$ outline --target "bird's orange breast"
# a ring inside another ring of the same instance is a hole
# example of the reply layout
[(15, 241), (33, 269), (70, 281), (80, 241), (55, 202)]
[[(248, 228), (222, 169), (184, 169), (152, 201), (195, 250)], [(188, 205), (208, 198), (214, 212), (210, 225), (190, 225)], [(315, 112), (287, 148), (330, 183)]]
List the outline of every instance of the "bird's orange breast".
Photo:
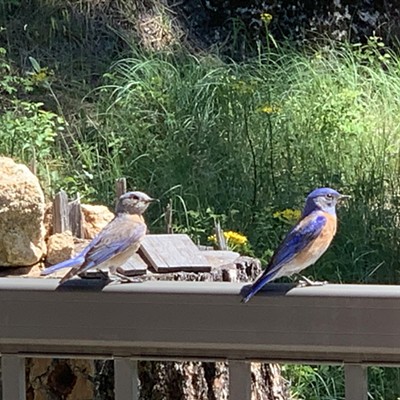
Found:
[(326, 222), (319, 235), (307, 246), (296, 256), (296, 261), (302, 264), (312, 265), (327, 249), (336, 233), (337, 226), (337, 222), (336, 217), (328, 213), (320, 213), (326, 218)]

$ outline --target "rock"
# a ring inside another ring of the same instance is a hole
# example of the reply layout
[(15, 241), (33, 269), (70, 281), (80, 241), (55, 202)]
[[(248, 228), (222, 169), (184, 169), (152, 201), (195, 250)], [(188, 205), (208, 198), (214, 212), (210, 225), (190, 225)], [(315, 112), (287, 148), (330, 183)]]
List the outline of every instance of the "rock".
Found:
[(114, 218), (114, 214), (105, 206), (99, 205), (94, 205), (82, 204), (81, 208), (83, 215), (83, 230), (85, 239), (92, 239)]
[(45, 205), (44, 220), (45, 238), (46, 242), (47, 240), (53, 233), (53, 206), (52, 202), (50, 202)]
[(42, 261), (38, 263), (31, 266), (15, 267), (16, 266), (6, 267), (1, 267), (0, 270), (0, 277), (18, 276), (19, 277), (40, 277), (41, 271), (44, 267), (44, 263)]
[(61, 262), (70, 258), (74, 255), (75, 246), (74, 239), (70, 231), (66, 231), (62, 233), (57, 233), (52, 235), (48, 238), (47, 245), (48, 250), (46, 260), (47, 263), (52, 265)]
[(43, 192), (36, 176), (31, 173), (27, 166), (16, 163), (10, 158), (0, 156), (0, 266), (29, 266), (35, 264), (42, 258), (45, 253), (46, 249), (44, 238), (44, 227), (43, 222), (45, 205)]

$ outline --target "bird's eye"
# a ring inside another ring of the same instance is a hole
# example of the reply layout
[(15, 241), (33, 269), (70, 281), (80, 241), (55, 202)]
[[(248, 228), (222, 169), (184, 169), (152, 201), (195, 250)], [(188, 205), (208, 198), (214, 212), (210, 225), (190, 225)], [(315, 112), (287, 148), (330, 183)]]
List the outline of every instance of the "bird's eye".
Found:
[(138, 200), (139, 199), (137, 195), (132, 195), (131, 198), (135, 200)]
[(333, 195), (331, 194), (326, 194), (326, 198), (329, 200), (333, 199)]

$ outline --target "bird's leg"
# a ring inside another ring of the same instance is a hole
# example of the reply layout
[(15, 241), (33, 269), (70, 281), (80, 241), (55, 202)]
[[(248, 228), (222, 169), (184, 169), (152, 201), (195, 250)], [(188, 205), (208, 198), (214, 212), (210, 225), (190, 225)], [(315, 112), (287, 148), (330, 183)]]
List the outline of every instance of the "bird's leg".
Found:
[(101, 269), (99, 268), (98, 267), (97, 272), (99, 272), (101, 276), (101, 279), (104, 279), (109, 280), (110, 278), (109, 279), (109, 274)]
[(303, 279), (299, 280), (297, 287), (313, 286), (320, 286), (324, 285), (328, 283), (327, 281), (314, 281), (302, 275), (299, 276)]

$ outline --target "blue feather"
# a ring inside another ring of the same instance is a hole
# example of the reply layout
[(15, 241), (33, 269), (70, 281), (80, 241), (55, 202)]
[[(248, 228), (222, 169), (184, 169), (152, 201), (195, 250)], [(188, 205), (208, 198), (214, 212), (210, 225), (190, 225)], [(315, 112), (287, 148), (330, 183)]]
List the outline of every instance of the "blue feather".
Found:
[(245, 303), (251, 299), (264, 285), (273, 280), (280, 270), (286, 266), (292, 259), (309, 245), (312, 241), (318, 237), (327, 221), (326, 217), (317, 213), (311, 214), (299, 222), (287, 235), (272, 257), (268, 265), (261, 276), (253, 283), (248, 294), (241, 301)]
[(69, 259), (54, 265), (45, 269), (41, 272), (41, 275), (48, 275), (53, 273), (58, 270), (71, 267), (76, 267), (80, 265), (84, 262), (84, 257), (80, 256), (74, 257), (76, 258)]

